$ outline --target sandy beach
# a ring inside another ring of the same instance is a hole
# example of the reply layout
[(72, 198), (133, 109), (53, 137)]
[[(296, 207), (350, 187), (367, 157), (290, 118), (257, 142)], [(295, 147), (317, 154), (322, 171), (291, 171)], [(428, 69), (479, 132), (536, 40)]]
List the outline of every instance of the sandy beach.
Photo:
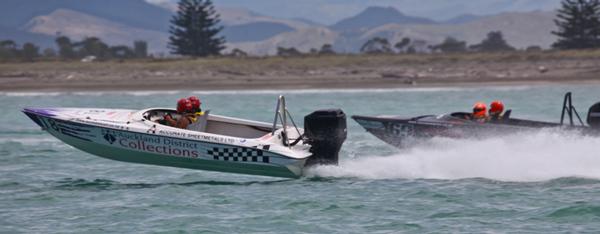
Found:
[(143, 90), (235, 90), (258, 89), (309, 89), (332, 88), (379, 88), (453, 86), (470, 86), (563, 83), (600, 83), (600, 51), (563, 51), (561, 52), (522, 52), (487, 54), (389, 55), (343, 55), (321, 56), (249, 58), (161, 59), (94, 62), (87, 63), (75, 61), (43, 61), (31, 63), (0, 63), (0, 91), (78, 91)]

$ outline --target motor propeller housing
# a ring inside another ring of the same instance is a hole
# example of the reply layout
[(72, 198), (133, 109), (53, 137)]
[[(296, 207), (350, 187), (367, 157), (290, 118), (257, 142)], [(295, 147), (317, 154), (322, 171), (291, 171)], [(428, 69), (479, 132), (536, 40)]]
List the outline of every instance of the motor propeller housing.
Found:
[(346, 115), (341, 109), (328, 109), (326, 110), (318, 110), (306, 116), (305, 115), (304, 123), (305, 135), (308, 139), (308, 143), (312, 146), (310, 151), (313, 155), (307, 160), (306, 165), (307, 166), (318, 164), (330, 164), (337, 165), (338, 163), (340, 149), (347, 136)]
[(596, 129), (596, 130), (600, 130), (600, 102), (598, 102), (590, 107), (587, 118), (587, 122), (590, 127)]

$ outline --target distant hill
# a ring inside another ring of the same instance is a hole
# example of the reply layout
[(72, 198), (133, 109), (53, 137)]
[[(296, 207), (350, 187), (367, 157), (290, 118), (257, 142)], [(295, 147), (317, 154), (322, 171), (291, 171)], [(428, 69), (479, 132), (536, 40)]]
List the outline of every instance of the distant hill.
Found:
[(64, 9), (58, 9), (47, 15), (39, 16), (32, 19), (21, 28), (25, 31), (39, 35), (45, 35), (51, 38), (52, 42), (57, 35), (67, 35), (73, 40), (80, 40), (86, 37), (97, 37), (111, 45), (127, 45), (132, 46), (134, 40), (144, 40), (148, 42), (150, 52), (156, 52), (165, 51), (167, 42), (168, 34), (164, 32), (149, 30), (133, 27), (127, 25), (75, 11)]
[(311, 26), (323, 26), (323, 25), (314, 21), (308, 19), (302, 18), (292, 18), (291, 20), (299, 22), (302, 22), (307, 24)]
[(483, 17), (479, 19), (466, 23), (450, 25), (411, 25), (389, 24), (375, 28), (366, 32), (349, 44), (339, 45), (343, 48), (354, 48), (360, 45), (369, 39), (376, 36), (388, 38), (392, 42), (400, 41), (404, 37), (423, 40), (432, 44), (442, 42), (446, 36), (451, 36), (460, 40), (464, 40), (471, 44), (479, 43), (491, 31), (502, 31), (508, 43), (518, 48), (526, 48), (527, 46), (536, 45), (547, 48), (557, 39), (551, 32), (555, 27), (553, 20), (555, 17), (555, 12), (547, 12), (535, 11), (537, 12), (515, 13), (504, 13), (496, 15)]
[(235, 48), (241, 49), (256, 55), (276, 54), (277, 50), (277, 47), (284, 47), (286, 48), (293, 47), (301, 51), (307, 52), (311, 49), (319, 49), (324, 44), (333, 44), (338, 35), (336, 32), (324, 27), (314, 27), (310, 28), (305, 28), (290, 32), (286, 32), (262, 41), (252, 42), (228, 43), (228, 50)]
[(445, 21), (442, 23), (449, 24), (460, 24), (467, 23), (486, 17), (472, 14), (464, 14), (452, 18)]
[(221, 22), (223, 25), (228, 26), (244, 24), (260, 22), (267, 22), (274, 23), (283, 24), (295, 29), (300, 29), (310, 27), (314, 25), (298, 20), (282, 19), (261, 15), (248, 10), (243, 8), (229, 7), (217, 7), (217, 11), (220, 16)]
[(277, 46), (295, 47), (306, 52), (312, 48), (317, 48), (326, 43), (331, 43), (338, 52), (357, 53), (361, 46), (368, 40), (374, 37), (385, 37), (392, 43), (396, 43), (406, 37), (431, 44), (441, 43), (446, 37), (451, 36), (460, 40), (464, 40), (471, 44), (480, 43), (490, 31), (502, 31), (508, 43), (518, 48), (525, 48), (532, 45), (537, 45), (547, 49), (557, 38), (550, 32), (556, 28), (553, 21), (555, 17), (555, 12), (536, 11), (532, 12), (505, 13), (496, 15), (473, 18), (463, 23), (445, 24), (402, 24), (392, 23), (375, 26), (358, 31), (312, 30), (305, 30), (300, 33), (283, 33), (267, 40), (250, 43), (233, 43), (229, 46), (243, 49), (248, 52), (255, 54), (273, 54)]
[(143, 0), (42, 0), (2, 0), (0, 3), (0, 14), (2, 18), (0, 25), (12, 28), (17, 28), (25, 24), (34, 17), (49, 14), (58, 9), (66, 9), (81, 12), (85, 14), (94, 16), (134, 27), (150, 30), (164, 31), (168, 29), (169, 23), (172, 13), (164, 8), (148, 3)]
[(435, 24), (435, 21), (425, 18), (408, 16), (403, 14), (393, 7), (368, 7), (367, 9), (355, 16), (343, 20), (331, 26), (332, 29), (336, 31), (350, 31), (363, 30), (387, 24)]
[(295, 29), (285, 24), (280, 23), (266, 22), (256, 22), (254, 23), (226, 26), (222, 32), (228, 42), (236, 43), (237, 42), (262, 41), (282, 33), (294, 31)]
[(166, 51), (166, 46), (164, 42), (172, 13), (166, 9), (150, 4), (143, 0), (39, 0), (1, 0), (0, 5), (0, 13), (2, 20), (0, 20), (0, 40), (11, 39), (22, 45), (26, 42), (32, 42), (44, 48), (55, 46), (54, 40), (57, 32), (78, 39), (84, 36), (97, 36), (110, 43), (130, 45), (137, 39), (149, 41), (149, 51)]
[(50, 36), (41, 34), (32, 33), (25, 31), (7, 27), (3, 26), (0, 26), (0, 40), (12, 40), (16, 42), (21, 47), (24, 43), (29, 42), (33, 43), (38, 46), (41, 46), (42, 48), (46, 48), (54, 46), (54, 36)]

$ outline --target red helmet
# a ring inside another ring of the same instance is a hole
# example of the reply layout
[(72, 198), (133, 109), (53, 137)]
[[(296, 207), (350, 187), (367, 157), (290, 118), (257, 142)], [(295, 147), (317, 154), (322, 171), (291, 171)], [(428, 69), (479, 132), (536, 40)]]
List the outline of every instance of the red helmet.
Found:
[(486, 116), (486, 112), (487, 108), (485, 104), (481, 102), (478, 102), (474, 105), (473, 110), (473, 117), (478, 118), (484, 117)]
[(497, 100), (491, 103), (489, 113), (492, 114), (499, 114), (503, 112), (504, 110), (504, 106), (502, 102)]
[(187, 99), (191, 102), (192, 108), (194, 111), (199, 111), (200, 109), (201, 102), (199, 98), (195, 96), (191, 96)]
[(181, 113), (188, 112), (192, 110), (192, 106), (191, 102), (187, 99), (181, 98), (183, 99), (179, 99), (177, 103), (177, 112)]

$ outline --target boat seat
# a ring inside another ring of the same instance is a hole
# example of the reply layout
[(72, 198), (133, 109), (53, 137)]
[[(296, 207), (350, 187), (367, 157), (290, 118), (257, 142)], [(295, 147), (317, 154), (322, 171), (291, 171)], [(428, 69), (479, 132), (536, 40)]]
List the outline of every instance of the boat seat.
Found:
[(197, 117), (197, 121), (194, 123), (190, 124), (187, 128), (189, 130), (201, 132), (203, 132), (206, 130), (207, 120), (210, 110), (206, 110), (202, 116)]

